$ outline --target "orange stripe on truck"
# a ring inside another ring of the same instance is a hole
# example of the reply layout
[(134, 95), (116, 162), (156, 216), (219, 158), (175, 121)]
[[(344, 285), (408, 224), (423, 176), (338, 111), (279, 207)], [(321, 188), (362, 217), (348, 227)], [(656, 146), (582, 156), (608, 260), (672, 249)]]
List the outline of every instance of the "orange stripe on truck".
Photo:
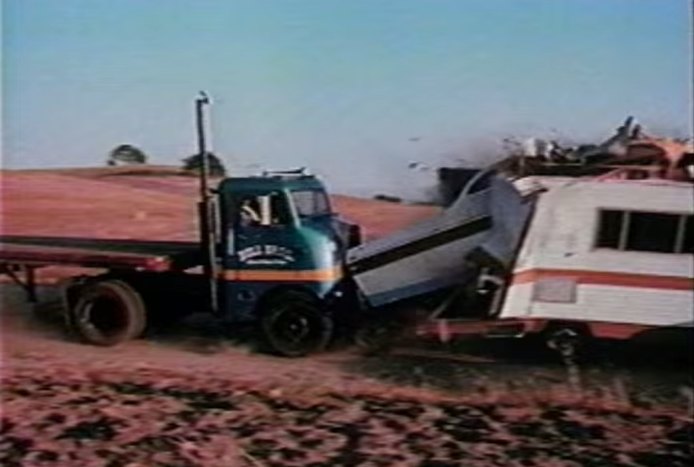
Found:
[(225, 270), (220, 274), (222, 279), (232, 281), (244, 281), (263, 282), (267, 281), (290, 282), (322, 282), (339, 280), (342, 276), (342, 270), (338, 267), (312, 270), (267, 270), (263, 269), (251, 270)]
[(511, 285), (530, 283), (543, 279), (554, 278), (562, 278), (573, 279), (579, 284), (604, 285), (624, 287), (630, 287), (675, 290), (694, 290), (694, 278), (674, 276), (628, 273), (587, 270), (549, 269), (530, 269), (514, 274)]

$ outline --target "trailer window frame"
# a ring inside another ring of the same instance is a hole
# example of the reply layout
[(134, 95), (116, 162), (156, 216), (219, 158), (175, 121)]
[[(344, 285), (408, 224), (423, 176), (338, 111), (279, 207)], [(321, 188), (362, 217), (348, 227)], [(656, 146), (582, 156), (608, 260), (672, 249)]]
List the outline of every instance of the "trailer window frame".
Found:
[[(678, 212), (652, 211), (612, 208), (599, 208), (597, 212), (597, 219), (593, 243), (593, 248), (627, 252), (633, 252), (665, 254), (692, 254), (692, 251), (687, 251), (691, 246), (687, 244), (687, 239), (694, 236), (694, 214)], [(643, 216), (671, 216), (676, 218), (675, 232), (670, 247), (667, 251), (652, 249), (630, 247), (630, 235), (633, 224), (633, 219), (636, 215)], [(607, 231), (607, 217), (619, 215), (619, 232), (614, 242), (614, 234)]]

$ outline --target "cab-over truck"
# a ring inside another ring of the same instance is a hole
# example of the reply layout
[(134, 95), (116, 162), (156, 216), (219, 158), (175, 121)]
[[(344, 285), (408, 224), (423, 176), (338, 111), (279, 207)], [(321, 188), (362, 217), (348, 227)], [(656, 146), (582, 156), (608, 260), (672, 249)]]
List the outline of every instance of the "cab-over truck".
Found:
[[(67, 327), (83, 340), (96, 345), (114, 345), (139, 336), (150, 323), (192, 311), (210, 311), (228, 323), (257, 322), (269, 350), (288, 356), (299, 356), (323, 347), (332, 334), (333, 322), (327, 305), (330, 299), (337, 296), (343, 273), (344, 256), (347, 248), (359, 242), (358, 228), (340, 219), (333, 213), (324, 186), (317, 178), (302, 171), (265, 173), (261, 176), (227, 178), (213, 191), (207, 187), (207, 157), (203, 157), (200, 182), (201, 200), (199, 206), (200, 242), (175, 242), (109, 239), (8, 236), (0, 236), (0, 273), (5, 273), (24, 288), (30, 301), (37, 301), (35, 270), (45, 266), (67, 265), (106, 270), (103, 274), (71, 278), (63, 287)], [(206, 154), (204, 127), (204, 106), (209, 103), (205, 95), (196, 100), (199, 154)]]

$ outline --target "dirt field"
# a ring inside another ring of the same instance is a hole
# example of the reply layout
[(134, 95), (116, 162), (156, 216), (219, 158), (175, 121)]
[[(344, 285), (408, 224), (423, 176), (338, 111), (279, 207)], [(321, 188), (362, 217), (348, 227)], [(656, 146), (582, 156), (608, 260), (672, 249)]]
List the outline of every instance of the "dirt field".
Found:
[[(0, 171), (2, 210), (2, 230), (4, 234), (29, 235), (90, 236), (102, 238), (133, 238), (179, 240), (195, 239), (197, 234), (195, 218), (198, 187), (196, 178), (171, 175), (165, 176), (131, 175), (103, 169), (99, 170), (55, 171)], [(336, 195), (332, 198), (335, 209), (347, 219), (364, 225), (367, 238), (375, 238), (431, 216), (437, 210), (431, 207), (403, 205)]]
[[(44, 287), (38, 319), (14, 286), (2, 284), (2, 415), (0, 431), (0, 466), (231, 466), (235, 465), (390, 466), (685, 466), (693, 459), (692, 384), (691, 361), (677, 356), (685, 350), (639, 347), (610, 349), (600, 362), (570, 369), (529, 342), (460, 343), (449, 349), (426, 342), (399, 347), (390, 354), (366, 358), (346, 348), (305, 359), (283, 359), (252, 353), (249, 333), (225, 329), (212, 320), (195, 317), (175, 327), (114, 349), (85, 346), (67, 339), (54, 312), (59, 309), (55, 287)], [(3, 233), (173, 239), (194, 238), (195, 180), (178, 177), (106, 176), (88, 173), (2, 173)], [(430, 215), (432, 209), (335, 197), (336, 209), (365, 226), (373, 237)], [(57, 279), (67, 271), (48, 270), (46, 279)]]

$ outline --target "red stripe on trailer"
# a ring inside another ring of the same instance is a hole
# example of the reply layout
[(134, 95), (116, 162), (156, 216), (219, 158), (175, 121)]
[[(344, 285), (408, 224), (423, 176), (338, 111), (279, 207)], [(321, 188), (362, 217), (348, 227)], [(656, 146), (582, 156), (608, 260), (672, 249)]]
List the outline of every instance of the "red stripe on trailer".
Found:
[(525, 270), (514, 274), (511, 285), (526, 284), (549, 278), (571, 278), (579, 284), (604, 285), (624, 287), (628, 287), (690, 291), (694, 289), (694, 278), (677, 276), (598, 271), (592, 270), (546, 269), (538, 269)]

